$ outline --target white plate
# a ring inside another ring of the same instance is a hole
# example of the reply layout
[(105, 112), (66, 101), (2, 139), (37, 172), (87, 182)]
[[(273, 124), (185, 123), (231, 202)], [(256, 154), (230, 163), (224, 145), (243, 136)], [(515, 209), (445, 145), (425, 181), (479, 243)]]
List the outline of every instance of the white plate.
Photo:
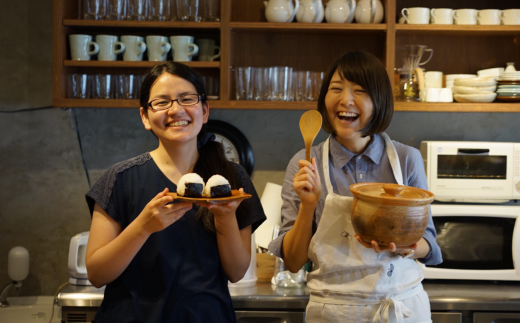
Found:
[(495, 92), (496, 88), (496, 86), (482, 87), (477, 87), (457, 86), (453, 86), (451, 91), (455, 94), (479, 94), (484, 93), (489, 94)]
[(455, 101), (464, 103), (473, 102), (488, 103), (494, 101), (497, 95), (496, 93), (492, 93), (488, 94), (454, 94), (454, 97)]
[(484, 77), (480, 78), (471, 78), (459, 79), (455, 79), (454, 84), (454, 86), (458, 86), (477, 87), (483, 87), (496, 86), (496, 78), (492, 77)]

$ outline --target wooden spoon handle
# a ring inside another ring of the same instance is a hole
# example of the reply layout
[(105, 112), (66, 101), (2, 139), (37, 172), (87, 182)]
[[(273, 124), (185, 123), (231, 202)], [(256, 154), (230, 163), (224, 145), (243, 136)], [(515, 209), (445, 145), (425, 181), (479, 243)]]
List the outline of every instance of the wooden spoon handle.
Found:
[(306, 155), (305, 159), (310, 162), (311, 162), (311, 143), (305, 143), (306, 151)]

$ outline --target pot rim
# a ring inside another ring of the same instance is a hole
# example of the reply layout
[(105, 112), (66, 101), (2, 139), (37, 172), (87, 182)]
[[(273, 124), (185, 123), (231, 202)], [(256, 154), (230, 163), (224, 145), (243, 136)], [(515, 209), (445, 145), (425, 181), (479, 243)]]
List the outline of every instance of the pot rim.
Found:
[(403, 187), (403, 189), (409, 189), (419, 191), (427, 196), (423, 198), (408, 198), (392, 196), (377, 196), (368, 194), (361, 191), (360, 192), (360, 188), (368, 186), (378, 186), (387, 185), (386, 183), (368, 182), (366, 183), (358, 183), (350, 185), (350, 190), (353, 196), (357, 199), (361, 201), (366, 202), (373, 204), (414, 207), (428, 205), (432, 203), (435, 198), (434, 194), (426, 190), (414, 187), (402, 185), (394, 184), (390, 184), (398, 187)]

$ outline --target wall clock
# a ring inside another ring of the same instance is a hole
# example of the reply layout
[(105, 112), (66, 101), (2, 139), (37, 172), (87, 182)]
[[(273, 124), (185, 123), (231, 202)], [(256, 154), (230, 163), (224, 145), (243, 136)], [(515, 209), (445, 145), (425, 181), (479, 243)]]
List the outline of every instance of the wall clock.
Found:
[(239, 164), (244, 167), (250, 177), (252, 175), (254, 163), (254, 158), (252, 149), (246, 137), (235, 127), (228, 123), (217, 120), (209, 120), (207, 123), (207, 131), (216, 135), (216, 141), (220, 142), (223, 145), (226, 157), (231, 161)]

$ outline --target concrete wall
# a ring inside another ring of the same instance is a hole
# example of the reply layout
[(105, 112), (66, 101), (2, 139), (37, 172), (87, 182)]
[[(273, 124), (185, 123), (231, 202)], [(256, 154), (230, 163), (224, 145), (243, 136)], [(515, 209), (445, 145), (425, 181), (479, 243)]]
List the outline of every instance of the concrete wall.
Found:
[[(89, 189), (83, 159), (92, 182), (107, 168), (117, 162), (155, 148), (157, 144), (155, 138), (143, 129), (137, 109), (53, 109), (0, 114), (0, 288), (8, 283), (7, 256), (10, 249), (18, 245), (26, 247), (30, 253), (30, 274), (19, 291), (12, 291), (12, 295), (53, 295), (58, 287), (68, 280), (67, 259), (70, 238), (75, 234), (89, 229), (90, 218), (83, 195)], [(8, 10), (0, 10), (0, 42), (4, 48), (0, 52), (0, 111), (7, 111), (48, 106), (52, 103), (52, 0), (19, 0), (9, 2)], [(282, 183), (287, 162), (303, 145), (298, 123), (301, 111), (211, 110), (211, 118), (231, 123), (244, 133), (251, 143), (255, 158), (253, 181), (260, 195), (266, 182)], [(517, 125), (519, 114), (495, 113), (396, 113), (388, 133), (392, 138), (415, 147), (423, 140), (467, 140), (520, 141), (520, 132)], [(324, 140), (327, 136), (321, 132), (316, 141)]]

